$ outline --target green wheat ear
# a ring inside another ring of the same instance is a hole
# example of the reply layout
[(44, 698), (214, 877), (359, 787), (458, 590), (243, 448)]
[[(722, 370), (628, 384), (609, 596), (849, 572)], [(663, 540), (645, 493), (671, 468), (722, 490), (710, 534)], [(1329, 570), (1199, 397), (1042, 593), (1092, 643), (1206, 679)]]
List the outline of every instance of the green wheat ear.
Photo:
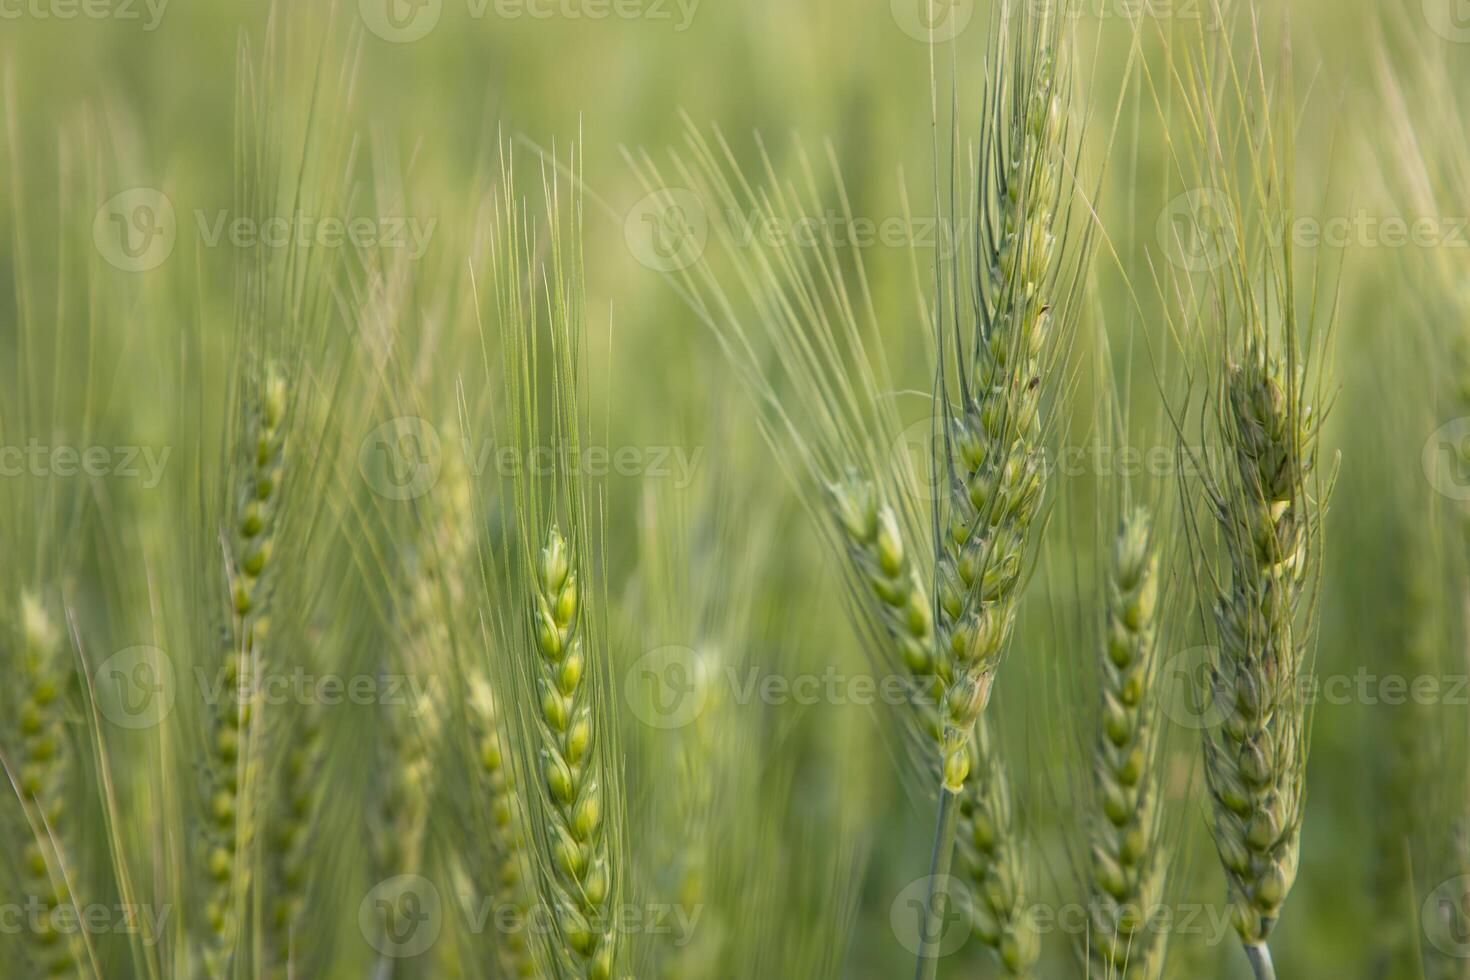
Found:
[(1091, 867), (1092, 899), (1089, 951), (1094, 975), (1129, 980), (1152, 980), (1160, 974), (1164, 949), (1153, 916), (1162, 895), (1165, 861), (1159, 819), (1162, 772), (1158, 757), (1157, 670), (1158, 559), (1149, 512), (1141, 507), (1125, 517), (1115, 543), (1107, 588), (1105, 630), (1099, 663), (1102, 682), (1100, 724), (1093, 755), (1096, 802), (1092, 820)]
[[(507, 905), (525, 922), (529, 908), (523, 864), (525, 843), (517, 823), (521, 809), (516, 799), (514, 775), (500, 744), (500, 720), (491, 686), (481, 677), (473, 680), (467, 703), (468, 724), (475, 755), (469, 772), (474, 793), (486, 811), (485, 821), (463, 821), (464, 831), (478, 834), (478, 839), (464, 849), (476, 879), (477, 893)], [(524, 929), (514, 931), (497, 943), (493, 954), (507, 976), (528, 977), (535, 976), (535, 961)]]
[(1242, 364), (1230, 365), (1225, 382), (1224, 442), (1232, 451), (1236, 479), (1220, 516), (1229, 556), (1230, 582), (1218, 595), (1213, 613), (1221, 645), (1209, 676), (1223, 723), (1206, 734), (1206, 772), (1215, 807), (1215, 838), (1231, 888), (1236, 930), (1248, 947), (1263, 947), (1295, 879), (1299, 857), (1299, 839), (1305, 794), (1306, 708), (1300, 691), (1304, 646), (1296, 619), (1314, 570), (1311, 560), (1319, 504), (1305, 490), (1315, 462), (1315, 427), (1310, 408), (1301, 402), (1301, 378), (1290, 376), (1283, 361), (1251, 348)]
[[(551, 934), (537, 939), (539, 967), (554, 976), (605, 979), (614, 975), (622, 958), (615, 916), (626, 879), (622, 777), (607, 650), (601, 637), (607, 609), (593, 560), (602, 525), (592, 518), (590, 494), (577, 468), (546, 473), (522, 465), (513, 481), (513, 543), (488, 570), (486, 619), (496, 624), (496, 643), (486, 656), (509, 721), (506, 744), (516, 760), (518, 800), (541, 907), (550, 913)], [(587, 424), (581, 408), (585, 323), (580, 194), (562, 195), (552, 169), (542, 173), (548, 239), (541, 258), (526, 236), (533, 224), (518, 196), (507, 147), (492, 250), (509, 433), (521, 461), (532, 461), (549, 445), (554, 459), (578, 459)], [(574, 179), (582, 159), (575, 152), (570, 160)]]
[(538, 752), (544, 787), (553, 804), (549, 829), (553, 844), (553, 868), (559, 889), (557, 911), (571, 949), (583, 959), (586, 975), (593, 980), (607, 980), (611, 977), (616, 938), (609, 928), (610, 865), (603, 823), (602, 776), (593, 744), (594, 732), (590, 686), (585, 684), (586, 656), (579, 626), (581, 595), (567, 542), (555, 526), (550, 530), (535, 573), (535, 643), (542, 657), (537, 683), (541, 737)]
[(65, 729), (64, 693), (73, 681), (73, 672), (60, 634), (39, 596), (26, 591), (21, 595), (22, 693), (19, 719), (20, 749), (19, 793), (32, 831), (21, 858), (22, 879), (28, 896), (39, 901), (46, 913), (38, 919), (46, 928), (26, 930), (32, 959), (43, 977), (59, 977), (73, 974), (80, 968), (81, 952), (76, 936), (67, 936), (52, 929), (50, 913), (70, 900), (62, 869), (67, 840), (72, 836), (66, 800), (76, 767)]
[(246, 429), (240, 436), (241, 468), (230, 538), (231, 604), (221, 674), (224, 702), (214, 706), (208, 751), (210, 777), (204, 833), (206, 889), (206, 964), (213, 976), (226, 972), (239, 936), (238, 899), (247, 892), (251, 873), (245, 854), (252, 822), (241, 794), (249, 772), (253, 721), (253, 672), (259, 660), (258, 645), (267, 632), (267, 578), (276, 530), (286, 453), (285, 424), (287, 389), (284, 377), (272, 365), (253, 395)]

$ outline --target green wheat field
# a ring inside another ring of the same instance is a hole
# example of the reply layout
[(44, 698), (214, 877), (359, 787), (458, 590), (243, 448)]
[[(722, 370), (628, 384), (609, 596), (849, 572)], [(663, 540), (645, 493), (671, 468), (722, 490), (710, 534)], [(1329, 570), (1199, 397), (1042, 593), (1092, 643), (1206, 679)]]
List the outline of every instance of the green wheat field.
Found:
[(0, 3), (0, 977), (98, 980), (872, 978), (1470, 979), (1470, 15), (1460, 0), (15, 0)]

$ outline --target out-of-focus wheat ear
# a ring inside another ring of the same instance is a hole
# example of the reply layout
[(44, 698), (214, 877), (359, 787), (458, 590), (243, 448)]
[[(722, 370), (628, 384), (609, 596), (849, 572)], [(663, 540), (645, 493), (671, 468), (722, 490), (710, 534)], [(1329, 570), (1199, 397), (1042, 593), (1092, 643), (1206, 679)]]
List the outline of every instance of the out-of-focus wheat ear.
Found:
[(1103, 643), (1100, 652), (1101, 698), (1100, 725), (1093, 753), (1095, 799), (1091, 822), (1091, 919), (1087, 945), (1094, 975), (1131, 980), (1155, 980), (1163, 965), (1164, 943), (1153, 917), (1160, 904), (1167, 861), (1158, 813), (1163, 776), (1157, 726), (1157, 658), (1158, 560), (1149, 512), (1141, 507), (1125, 517), (1115, 543), (1107, 588)]
[(220, 675), (220, 700), (212, 706), (208, 747), (208, 795), (202, 833), (206, 903), (205, 965), (212, 976), (227, 975), (239, 936), (239, 917), (252, 874), (246, 848), (255, 823), (247, 786), (254, 776), (250, 749), (257, 724), (254, 676), (259, 666), (259, 645), (268, 632), (269, 573), (285, 468), (288, 392), (285, 376), (271, 365), (247, 399), (247, 428), (239, 435), (239, 479), (228, 541), (231, 591)]
[(288, 976), (292, 961), (299, 958), (300, 932), (304, 917), (318, 814), (322, 804), (321, 796), (324, 710), (320, 701), (299, 705), (290, 716), (282, 720), (283, 751), (270, 808), (267, 833), (270, 882), (269, 907), (266, 912), (274, 976)]
[(84, 960), (79, 935), (58, 930), (52, 912), (72, 901), (64, 865), (73, 815), (67, 812), (68, 789), (74, 779), (77, 763), (65, 730), (64, 692), (74, 683), (74, 671), (59, 629), (39, 596), (27, 591), (20, 596), (22, 671), (19, 679), (22, 693), (17, 729), (19, 754), (18, 790), (30, 830), (21, 858), (21, 877), (28, 898), (39, 903), (43, 913), (32, 917), (35, 928), (25, 929), (33, 966), (40, 977), (78, 976)]
[[(524, 837), (518, 825), (520, 808), (516, 800), (514, 775), (501, 744), (501, 726), (491, 685), (483, 678), (476, 678), (471, 684), (467, 706), (472, 746), (476, 753), (471, 771), (471, 783), (488, 819), (474, 826), (480, 836), (470, 849), (477, 857), (473, 865), (478, 893), (492, 897), (498, 905), (511, 909), (524, 922), (530, 909), (524, 865)], [(497, 938), (493, 952), (505, 976), (528, 977), (535, 976), (535, 960), (525, 928)]]

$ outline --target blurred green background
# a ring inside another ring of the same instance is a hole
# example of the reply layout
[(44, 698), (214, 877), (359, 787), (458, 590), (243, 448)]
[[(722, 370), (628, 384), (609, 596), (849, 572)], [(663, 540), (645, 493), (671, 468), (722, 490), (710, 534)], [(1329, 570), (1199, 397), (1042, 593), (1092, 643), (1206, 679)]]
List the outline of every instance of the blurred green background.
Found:
[[(793, 489), (766, 452), (732, 452), (757, 437), (713, 337), (650, 264), (636, 207), (645, 192), (623, 154), (645, 152), (661, 164), (685, 143), (685, 122), (723, 130), (743, 168), (758, 168), (758, 133), (780, 173), (799, 179), (795, 146), (838, 160), (854, 213), (878, 224), (902, 217), (904, 186), (917, 216), (932, 214), (931, 47), (913, 35), (917, 0), (485, 0), (393, 1), (394, 22), (382, 0), (286, 4), (177, 0), (156, 8), (115, 0), (109, 15), (64, 17), (64, 0), (0, 0), (0, 45), (10, 130), (26, 173), (3, 175), (29, 205), (28, 241), (44, 267), (49, 243), (90, 235), (95, 209), (62, 194), (69, 170), (98, 170), (100, 200), (136, 187), (159, 189), (173, 206), (178, 239), (161, 269), (134, 273), (97, 265), (114, 299), (167, 292), (202, 323), (231, 324), (231, 249), (209, 247), (200, 223), (236, 204), (238, 61), (242, 37), (258, 52), (275, 16), (297, 65), (345, 48), (358, 60), (346, 130), (359, 135), (359, 192), (349, 213), (402, 213), (428, 237), (411, 265), (425, 304), (474, 249), (478, 200), (497, 164), (497, 136), (518, 141), (530, 172), (537, 152), (582, 142), (592, 392), (611, 445), (675, 446), (745, 461), (746, 506), (783, 515), (781, 552), (758, 599), (789, 625), (778, 659), (861, 673), (866, 662), (846, 623), (838, 584)], [(1467, 327), (1415, 270), (1445, 261), (1470, 277), (1464, 225), (1438, 258), (1376, 239), (1302, 250), (1340, 309), (1332, 354), (1339, 387), (1325, 447), (1342, 455), (1342, 482), (1329, 514), (1319, 673), (1334, 676), (1429, 673), (1453, 691), (1412, 718), (1456, 745), (1427, 770), (1436, 787), (1395, 780), (1398, 755), (1430, 750), (1402, 729), (1411, 708), (1356, 695), (1319, 704), (1314, 719), (1302, 872), (1274, 941), (1281, 977), (1389, 977), (1383, 950), (1420, 939), (1421, 907), (1444, 874), (1419, 867), (1405, 884), (1401, 811), (1423, 810), (1448, 836), (1464, 814), (1452, 806), (1468, 762), (1456, 742), (1465, 722), (1460, 505), (1423, 463), (1435, 432), (1458, 415), (1437, 338)], [(1126, 341), (1131, 332), (1167, 346), (1151, 271), (1169, 260), (1159, 221), (1182, 192), (1177, 137), (1153, 102), (1169, 93), (1165, 36), (1211, 15), (1203, 3), (1085, 0), (1076, 21), (1087, 163), (1098, 174), (1099, 240), (1087, 313), (1112, 332), (1112, 370), (1130, 379), (1139, 448), (1168, 443), (1147, 343)], [(1426, 61), (1466, 76), (1470, 43), (1437, 0), (1354, 4), (1292, 0), (1261, 14), (1266, 65), (1278, 63), (1280, 26), (1289, 20), (1299, 121), (1296, 196), (1303, 214), (1417, 216), (1383, 176), (1404, 148), (1378, 92), (1383, 77), (1411, 79)], [(1022, 821), (1034, 847), (1037, 901), (1056, 907), (1076, 900), (1077, 887), (1058, 837), (1075, 825), (1067, 789), (1088, 777), (1073, 748), (1083, 716), (1068, 701), (1091, 653), (1063, 642), (1087, 590), (1068, 587), (1077, 569), (1092, 570), (1099, 483), (1114, 474), (1088, 470), (1058, 482), (1060, 512), (1024, 613), (1023, 635), (995, 700)], [(831, 765), (847, 773), (844, 806), (861, 807), (865, 854), (843, 977), (903, 976), (912, 958), (893, 934), (893, 902), (926, 864), (932, 803), (906, 791), (879, 712), (847, 703), (813, 707), (845, 734), (830, 756), (805, 759), (798, 779)], [(1180, 850), (1170, 891), (1205, 924), (1180, 939), (1168, 976), (1242, 977), (1246, 966), (1224, 922), (1223, 883), (1203, 828), (1208, 817), (1196, 774), (1194, 797), (1172, 800)], [(101, 346), (114, 369), (100, 426), (118, 432), (159, 426), (170, 412), (137, 389), (178, 328), (120, 300)], [(915, 313), (910, 241), (879, 242), (862, 251), (899, 388), (928, 389), (930, 347)], [(958, 0), (941, 14), (963, 29), (936, 53), (942, 78), (952, 57), (961, 123), (978, 115), (989, 6)], [(611, 574), (633, 566), (638, 480), (613, 478), (610, 493)], [(1454, 107), (1412, 104), (1424, 113), (1426, 152), (1470, 156)], [(8, 193), (0, 242), (0, 294), (15, 295), (19, 225)], [(1075, 976), (1074, 934), (1046, 933), (1043, 976)], [(282, 117), (299, 120), (311, 99), (312, 73), (295, 71), (281, 88)], [(981, 949), (947, 958), (942, 976), (998, 976)], [(1087, 440), (1096, 393), (1079, 387), (1070, 440)], [(1470, 186), (1446, 186), (1439, 219), (1470, 210)], [(1198, 765), (1193, 731), (1172, 732), (1179, 767)], [(351, 941), (355, 901), (326, 917)], [(91, 132), (80, 153), (59, 149), (58, 132)], [(1100, 348), (1087, 343), (1079, 355), (1090, 377)], [(1186, 649), (1199, 630), (1184, 624), (1175, 642)], [(1433, 620), (1432, 636), (1410, 640), (1414, 625)], [(1149, 474), (1162, 491), (1174, 492), (1170, 474)], [(1429, 660), (1411, 661), (1410, 643), (1428, 647)], [(819, 194), (836, 202), (823, 164)], [(905, 404), (906, 417), (924, 418), (924, 404)]]

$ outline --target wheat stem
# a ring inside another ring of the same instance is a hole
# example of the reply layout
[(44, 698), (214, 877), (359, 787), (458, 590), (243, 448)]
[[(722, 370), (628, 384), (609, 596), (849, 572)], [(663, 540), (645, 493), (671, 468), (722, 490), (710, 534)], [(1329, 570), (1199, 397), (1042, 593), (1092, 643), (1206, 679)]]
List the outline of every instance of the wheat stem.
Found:
[(1245, 949), (1256, 980), (1276, 980), (1276, 975), (1271, 955), (1269, 949), (1265, 943), (1259, 944), (1245, 944)]
[(948, 843), (954, 841), (959, 815), (958, 795), (943, 787), (940, 795), (936, 827), (920, 935), (920, 948), (915, 974), (916, 980), (933, 980), (937, 973), (939, 954), (938, 949), (945, 921), (945, 904), (950, 898), (948, 886), (954, 850)]

